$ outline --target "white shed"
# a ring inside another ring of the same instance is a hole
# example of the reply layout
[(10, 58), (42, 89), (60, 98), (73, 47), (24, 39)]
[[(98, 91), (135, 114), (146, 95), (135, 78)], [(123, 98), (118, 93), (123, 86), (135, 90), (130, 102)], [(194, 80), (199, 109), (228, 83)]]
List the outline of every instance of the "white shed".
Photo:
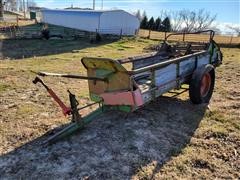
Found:
[(139, 28), (140, 24), (139, 20), (133, 15), (125, 11), (121, 10), (104, 10), (100, 11), (94, 10), (42, 10), (42, 21), (45, 23), (76, 29), (85, 31), (94, 32), (98, 31), (103, 34), (117, 34), (130, 35), (134, 35)]

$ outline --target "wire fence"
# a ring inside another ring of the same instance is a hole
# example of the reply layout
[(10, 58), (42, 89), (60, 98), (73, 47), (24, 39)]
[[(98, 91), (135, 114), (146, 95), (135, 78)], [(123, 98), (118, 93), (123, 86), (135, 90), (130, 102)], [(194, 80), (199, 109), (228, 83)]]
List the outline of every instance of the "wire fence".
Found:
[[(169, 38), (168, 40), (173, 41), (178, 41), (195, 42), (208, 42), (209, 40), (209, 35), (207, 34), (185, 34), (185, 36), (174, 35)], [(164, 40), (166, 36), (172, 33), (173, 32), (160, 32), (148, 30), (140, 29), (138, 33), (138, 36), (143, 38), (147, 38), (155, 40)], [(240, 37), (237, 37), (232, 34), (228, 34), (230, 35), (215, 35), (214, 38), (215, 41), (220, 44), (229, 44), (233, 45), (236, 44), (240, 44)]]
[[(96, 40), (98, 36), (101, 36), (101, 39), (120, 39), (122, 36), (122, 29), (96, 29), (96, 30), (92, 32), (81, 30), (63, 27), (64, 26), (48, 25), (48, 29), (50, 33), (50, 35), (59, 35), (59, 37), (62, 37), (66, 39), (88, 39), (92, 41)], [(22, 25), (19, 26), (15, 23), (6, 22), (2, 22), (2, 24), (0, 24), (0, 38), (3, 39), (32, 39), (41, 38), (41, 32), (43, 28), (43, 24), (40, 23), (36, 24), (27, 24), (22, 26)]]
[[(0, 23), (0, 37), (11, 38), (33, 38), (40, 37), (41, 33), (42, 25), (40, 24), (33, 24), (33, 22), (24, 21), (25, 25), (22, 25), (22, 21), (16, 16), (5, 16), (4, 21)], [(124, 34), (123, 30), (118, 28), (112, 29), (96, 29), (95, 32), (90, 32), (58, 26), (53, 25), (49, 25), (49, 29), (52, 34), (60, 34), (66, 37), (83, 38), (96, 39), (98, 33), (103, 39), (121, 39)], [(204, 43), (209, 41), (209, 34), (186, 34), (183, 36), (175, 35), (171, 36), (168, 40), (173, 41), (200, 42)], [(172, 33), (170, 32), (160, 32), (148, 30), (140, 29), (139, 31), (135, 30), (133, 34), (137, 34), (137, 36), (143, 38), (147, 38), (155, 40), (164, 40), (166, 36)], [(215, 35), (214, 39), (217, 43), (221, 44), (232, 45), (236, 45), (240, 44), (240, 37), (236, 37), (231, 34), (227, 35)]]
[(3, 21), (6, 22), (11, 23), (15, 23), (16, 24), (18, 20), (18, 16), (13, 17), (15, 16), (4, 16)]

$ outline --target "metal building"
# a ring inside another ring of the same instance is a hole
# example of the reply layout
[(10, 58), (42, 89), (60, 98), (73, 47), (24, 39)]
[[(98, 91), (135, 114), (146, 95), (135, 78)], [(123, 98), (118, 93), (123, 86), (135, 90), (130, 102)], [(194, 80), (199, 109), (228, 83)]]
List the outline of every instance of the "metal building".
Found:
[(133, 35), (136, 33), (139, 28), (140, 24), (139, 20), (133, 15), (125, 11), (121, 10), (103, 10), (99, 11), (95, 10), (48, 10), (44, 9), (46, 10), (42, 10), (42, 22), (50, 24), (62, 26), (75, 29), (92, 32), (96, 32), (97, 31), (103, 34), (112, 34)]

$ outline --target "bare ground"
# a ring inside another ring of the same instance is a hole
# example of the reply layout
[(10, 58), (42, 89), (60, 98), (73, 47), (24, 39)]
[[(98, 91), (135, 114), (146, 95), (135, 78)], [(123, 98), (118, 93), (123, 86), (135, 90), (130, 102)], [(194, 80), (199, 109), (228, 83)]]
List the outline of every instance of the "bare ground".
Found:
[[(50, 146), (43, 146), (42, 142), (68, 121), (62, 117), (57, 107), (51, 101), (42, 88), (32, 85), (33, 74), (27, 72), (27, 68), (31, 70), (32, 64), (25, 59), (26, 63), (22, 68), (14, 67), (12, 62), (2, 62), (1, 77), (0, 132), (1, 136), (0, 147), (0, 179), (176, 179), (180, 178), (195, 179), (202, 178), (206, 179), (223, 178), (236, 179), (240, 177), (240, 157), (240, 126), (239, 117), (240, 99), (239, 80), (240, 74), (239, 49), (224, 49), (225, 60), (224, 65), (217, 69), (216, 87), (210, 105), (192, 105), (188, 98), (188, 94), (184, 93), (176, 98), (170, 98), (168, 94), (147, 105), (134, 113), (129, 114), (113, 111), (106, 112), (80, 132), (64, 140)], [(65, 98), (65, 89), (59, 87), (74, 83), (74, 86), (70, 86), (72, 91), (78, 91), (80, 87), (86, 86), (86, 82), (81, 82), (61, 80), (57, 82), (48, 78), (45, 80)], [(90, 101), (84, 96), (87, 89), (82, 89), (78, 97), (82, 97), (81, 104), (85, 104)]]

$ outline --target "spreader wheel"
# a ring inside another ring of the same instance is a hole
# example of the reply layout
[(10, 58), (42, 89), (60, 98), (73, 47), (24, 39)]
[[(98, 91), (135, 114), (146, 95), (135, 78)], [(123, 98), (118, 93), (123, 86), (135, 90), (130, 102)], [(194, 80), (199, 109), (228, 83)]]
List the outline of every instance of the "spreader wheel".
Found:
[(189, 90), (189, 94), (191, 101), (195, 104), (208, 103), (210, 100), (213, 92), (215, 81), (215, 71), (213, 66), (209, 64), (207, 65), (205, 65), (197, 69), (193, 74), (190, 84)]

